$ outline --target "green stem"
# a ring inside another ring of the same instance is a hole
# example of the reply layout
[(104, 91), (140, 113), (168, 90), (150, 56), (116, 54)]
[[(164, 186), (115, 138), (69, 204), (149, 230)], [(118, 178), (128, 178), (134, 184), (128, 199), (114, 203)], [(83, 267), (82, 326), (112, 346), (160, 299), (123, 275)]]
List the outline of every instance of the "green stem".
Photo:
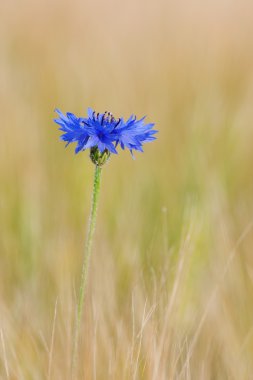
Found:
[(77, 313), (75, 327), (74, 332), (74, 336), (72, 352), (71, 373), (71, 377), (73, 380), (76, 378), (77, 366), (78, 353), (78, 349), (80, 334), (80, 327), (83, 311), (84, 302), (87, 283), (88, 274), (90, 257), (91, 254), (92, 242), (95, 230), (96, 218), (101, 177), (101, 172), (102, 168), (96, 165), (95, 170), (93, 189), (92, 203), (88, 227), (87, 239), (86, 241), (83, 262), (79, 294), (77, 308)]

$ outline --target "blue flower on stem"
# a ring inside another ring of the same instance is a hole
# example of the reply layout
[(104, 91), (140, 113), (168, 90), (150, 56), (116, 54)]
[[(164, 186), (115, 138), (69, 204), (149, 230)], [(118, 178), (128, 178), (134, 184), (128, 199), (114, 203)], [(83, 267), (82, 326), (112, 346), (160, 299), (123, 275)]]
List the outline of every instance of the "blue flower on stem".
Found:
[(133, 115), (125, 122), (123, 118), (115, 119), (113, 115), (109, 112), (101, 113), (97, 113), (90, 108), (88, 108), (88, 118), (78, 117), (71, 113), (66, 113), (66, 117), (61, 111), (57, 109), (56, 110), (60, 118), (53, 120), (60, 125), (59, 129), (64, 132), (61, 136), (62, 140), (67, 142), (67, 145), (73, 142), (77, 143), (75, 151), (76, 153), (91, 148), (96, 148), (101, 154), (106, 151), (110, 154), (111, 153), (118, 154), (116, 149), (119, 145), (123, 149), (128, 148), (131, 153), (135, 150), (143, 152), (142, 144), (155, 140), (154, 134), (158, 132), (153, 129), (154, 123), (145, 124), (144, 120), (145, 117), (139, 120)]
[(143, 152), (143, 144), (154, 140), (157, 131), (153, 129), (154, 123), (145, 124), (144, 118), (137, 120), (136, 116), (132, 115), (126, 122), (123, 118), (115, 119), (111, 112), (97, 113), (88, 107), (88, 117), (78, 117), (71, 113), (63, 114), (60, 110), (56, 109), (59, 118), (53, 120), (61, 127), (59, 128), (63, 133), (60, 138), (68, 145), (71, 143), (77, 143), (75, 151), (77, 153), (90, 148), (90, 157), (95, 166), (92, 202), (85, 247), (85, 252), (82, 268), (79, 294), (77, 304), (76, 316), (73, 340), (71, 364), (71, 378), (76, 378), (78, 366), (78, 356), (81, 322), (82, 316), (88, 277), (89, 262), (90, 258), (93, 238), (95, 230), (97, 209), (98, 205), (102, 167), (108, 159), (111, 153), (117, 154), (117, 148), (125, 149), (129, 149), (131, 153), (135, 150)]

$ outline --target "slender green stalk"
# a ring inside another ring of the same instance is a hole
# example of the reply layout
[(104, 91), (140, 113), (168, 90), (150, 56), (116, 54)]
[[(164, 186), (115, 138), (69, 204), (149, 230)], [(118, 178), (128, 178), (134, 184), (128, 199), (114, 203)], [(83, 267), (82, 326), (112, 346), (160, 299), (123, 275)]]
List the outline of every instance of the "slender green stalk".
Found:
[(78, 349), (80, 334), (80, 327), (83, 311), (84, 302), (87, 283), (88, 274), (90, 257), (91, 253), (92, 244), (95, 228), (99, 194), (102, 168), (96, 164), (95, 171), (93, 188), (92, 203), (88, 227), (87, 239), (86, 241), (83, 262), (82, 270), (80, 287), (78, 299), (76, 320), (75, 324), (73, 346), (72, 351), (71, 374), (71, 378), (74, 380), (76, 377), (77, 369)]

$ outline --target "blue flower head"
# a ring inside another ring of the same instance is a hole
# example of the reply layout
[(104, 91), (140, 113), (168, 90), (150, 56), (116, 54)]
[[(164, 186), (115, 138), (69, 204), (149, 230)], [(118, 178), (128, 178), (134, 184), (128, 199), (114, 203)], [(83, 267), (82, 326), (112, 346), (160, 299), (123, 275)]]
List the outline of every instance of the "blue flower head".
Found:
[[(91, 148), (91, 158), (95, 164), (100, 165), (101, 157), (104, 156), (103, 163), (104, 163), (111, 153), (117, 154), (116, 148), (120, 146), (123, 149), (128, 148), (131, 153), (135, 150), (143, 152), (143, 144), (155, 140), (154, 134), (158, 132), (153, 129), (154, 123), (145, 124), (144, 120), (145, 117), (139, 120), (133, 115), (125, 122), (123, 118), (115, 119), (113, 115), (109, 112), (101, 113), (97, 113), (90, 108), (88, 108), (88, 118), (78, 117), (71, 113), (66, 113), (66, 117), (59, 109), (55, 109), (60, 118), (53, 120), (60, 125), (59, 129), (64, 132), (60, 138), (68, 144), (73, 142), (77, 142), (75, 153)], [(93, 157), (95, 153), (96, 158), (94, 160)]]

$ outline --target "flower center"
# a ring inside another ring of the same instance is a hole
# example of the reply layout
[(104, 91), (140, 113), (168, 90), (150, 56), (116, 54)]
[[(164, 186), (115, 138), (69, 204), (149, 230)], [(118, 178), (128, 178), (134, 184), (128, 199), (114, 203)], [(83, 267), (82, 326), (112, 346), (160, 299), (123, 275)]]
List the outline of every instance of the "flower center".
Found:
[(112, 113), (107, 111), (106, 111), (102, 114), (102, 118), (100, 118), (100, 113), (96, 113), (94, 110), (93, 115), (93, 120), (99, 121), (102, 126), (105, 124), (103, 123), (116, 123), (117, 121), (117, 125), (120, 121), (120, 119), (116, 120)]

